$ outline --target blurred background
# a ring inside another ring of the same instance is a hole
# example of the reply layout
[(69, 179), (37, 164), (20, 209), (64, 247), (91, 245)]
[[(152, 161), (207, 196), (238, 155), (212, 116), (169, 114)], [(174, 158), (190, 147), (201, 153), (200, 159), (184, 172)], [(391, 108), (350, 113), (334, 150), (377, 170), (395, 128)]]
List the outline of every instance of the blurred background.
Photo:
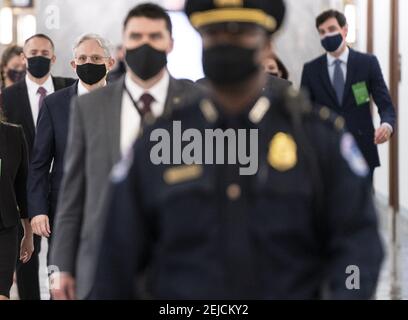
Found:
[[(399, 284), (408, 282), (403, 270), (408, 270), (408, 227), (408, 143), (408, 108), (408, 40), (408, 0), (287, 0), (288, 13), (284, 27), (276, 37), (275, 47), (278, 54), (288, 68), (291, 76), (291, 81), (298, 87), (303, 64), (323, 53), (315, 27), (315, 17), (325, 9), (334, 8), (344, 11), (349, 23), (349, 45), (358, 50), (375, 54), (378, 58), (398, 112), (399, 124), (392, 142), (380, 147), (382, 167), (375, 172), (375, 192), (383, 223), (384, 235), (388, 248), (388, 260), (384, 269), (383, 282), (379, 289), (380, 297), (392, 296), (408, 298), (408, 289)], [(60, 76), (74, 76), (69, 64), (72, 57), (72, 44), (83, 33), (97, 33), (110, 40), (113, 48), (121, 43), (122, 22), (129, 8), (146, 1), (128, 0), (0, 0), (0, 52), (11, 43), (23, 44), (25, 39), (38, 32), (45, 33), (53, 39), (56, 45), (57, 64), (53, 67), (53, 74)], [(184, 0), (158, 0), (153, 2), (163, 5), (170, 12), (174, 27), (175, 48), (169, 59), (169, 71), (177, 78), (200, 79), (203, 75), (201, 65), (201, 41), (197, 34), (190, 26), (182, 11)], [(379, 123), (378, 115), (373, 111), (375, 122)]]

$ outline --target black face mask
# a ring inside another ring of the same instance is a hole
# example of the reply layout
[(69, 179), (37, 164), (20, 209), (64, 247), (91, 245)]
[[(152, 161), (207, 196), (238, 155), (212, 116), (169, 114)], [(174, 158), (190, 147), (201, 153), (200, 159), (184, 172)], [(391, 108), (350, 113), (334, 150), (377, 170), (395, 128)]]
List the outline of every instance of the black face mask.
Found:
[(321, 43), (324, 49), (328, 52), (336, 52), (341, 46), (343, 42), (343, 38), (341, 34), (339, 33), (337, 33), (333, 35), (329, 35), (322, 39), (321, 38)]
[(103, 79), (106, 75), (107, 71), (106, 66), (105, 64), (99, 64), (85, 63), (87, 64), (77, 65), (76, 70), (76, 72), (80, 80), (84, 82), (85, 84), (92, 85), (97, 83)]
[(41, 56), (36, 56), (27, 59), (28, 63), (28, 71), (33, 77), (38, 78), (42, 78), (50, 72), (51, 64), (51, 59)]
[(7, 72), (7, 77), (14, 83), (21, 81), (25, 76), (26, 75), (26, 71), (24, 70), (19, 70), (9, 69)]
[(203, 50), (203, 66), (204, 72), (207, 78), (217, 85), (232, 85), (244, 82), (259, 70), (260, 66), (255, 63), (255, 57), (256, 49), (252, 49), (231, 45), (219, 45)]
[(127, 64), (134, 73), (138, 77), (145, 81), (155, 76), (166, 66), (167, 62), (167, 55), (165, 51), (160, 51), (155, 49), (146, 43), (145, 45), (132, 49), (126, 51), (126, 57), (125, 59)]

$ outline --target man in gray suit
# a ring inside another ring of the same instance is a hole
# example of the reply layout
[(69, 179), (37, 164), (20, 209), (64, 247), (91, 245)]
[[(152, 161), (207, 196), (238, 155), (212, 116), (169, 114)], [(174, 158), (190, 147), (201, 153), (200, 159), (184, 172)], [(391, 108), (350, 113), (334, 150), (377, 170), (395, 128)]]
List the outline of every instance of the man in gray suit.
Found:
[(198, 90), (193, 83), (186, 80), (176, 80), (171, 77), (166, 69), (167, 57), (173, 46), (171, 21), (167, 13), (159, 6), (152, 4), (144, 4), (136, 7), (130, 11), (124, 23), (123, 38), (126, 55), (127, 73), (122, 79), (106, 87), (74, 100), (72, 105), (70, 127), (63, 179), (54, 229), (55, 238), (51, 250), (51, 264), (58, 269), (58, 273), (53, 274), (51, 278), (52, 295), (54, 299), (87, 299), (92, 291), (96, 259), (104, 218), (101, 207), (104, 200), (110, 172), (115, 163), (128, 152), (138, 134), (142, 121), (158, 117), (172, 109), (184, 105)]

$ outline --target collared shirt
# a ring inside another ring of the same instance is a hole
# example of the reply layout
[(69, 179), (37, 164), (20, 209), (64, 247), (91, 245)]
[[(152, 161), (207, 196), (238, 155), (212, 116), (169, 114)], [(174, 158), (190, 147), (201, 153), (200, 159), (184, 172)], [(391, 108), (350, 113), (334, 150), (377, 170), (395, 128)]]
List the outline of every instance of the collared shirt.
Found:
[[(78, 83), (77, 92), (78, 96), (84, 95), (90, 92), (84, 85), (82, 82), (82, 81), (79, 80)], [(106, 80), (102, 87), (106, 86)]]
[[(120, 146), (122, 155), (125, 155), (132, 146), (139, 132), (141, 118), (132, 101), (126, 92), (124, 92), (122, 100), (121, 125)], [(169, 73), (166, 71), (162, 79), (151, 88), (147, 90), (145, 90), (135, 83), (131, 78), (129, 74), (126, 74), (125, 80), (125, 84), (130, 93), (135, 101), (138, 102), (144, 93), (149, 93), (155, 100), (151, 106), (152, 112), (155, 117), (161, 116), (164, 110), (166, 100), (170, 81)]]
[(336, 60), (340, 60), (342, 62), (341, 64), (341, 68), (343, 72), (344, 77), (344, 81), (346, 82), (347, 76), (347, 67), (349, 55), (349, 49), (350, 48), (346, 47), (346, 50), (342, 53), (340, 57), (336, 58), (330, 54), (328, 52), (327, 54), (328, 70), (331, 83), (333, 83), (334, 74), (335, 68), (335, 64)]
[(79, 96), (89, 93), (89, 90), (86, 88), (85, 87), (81, 81), (78, 81), (77, 92), (78, 96)]
[(38, 88), (41, 87), (45, 88), (47, 92), (47, 96), (53, 93), (55, 91), (51, 75), (48, 78), (43, 85), (39, 85), (30, 79), (29, 78), (27, 74), (25, 79), (28, 91), (28, 95), (34, 123), (36, 127), (40, 107), (39, 106), (40, 95), (38, 92)]

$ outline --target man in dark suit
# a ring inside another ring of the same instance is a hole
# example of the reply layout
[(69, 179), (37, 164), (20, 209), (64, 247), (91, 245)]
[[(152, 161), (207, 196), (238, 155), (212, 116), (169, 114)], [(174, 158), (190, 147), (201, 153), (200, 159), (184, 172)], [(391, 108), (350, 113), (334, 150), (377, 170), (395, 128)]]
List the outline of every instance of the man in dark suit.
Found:
[(171, 77), (167, 69), (167, 55), (173, 48), (171, 20), (167, 13), (159, 6), (152, 4), (144, 4), (131, 9), (124, 23), (123, 38), (126, 55), (127, 72), (125, 76), (104, 88), (74, 99), (71, 110), (70, 123), (64, 169), (64, 175), (59, 196), (54, 231), (53, 243), (51, 247), (50, 264), (58, 267), (60, 272), (52, 276), (51, 280), (58, 279), (59, 288), (52, 289), (52, 294), (55, 299), (85, 299), (90, 297), (94, 282), (97, 254), (105, 218), (101, 211), (108, 184), (111, 168), (129, 151), (140, 131), (142, 124), (169, 112), (174, 108), (185, 105), (187, 99), (193, 99), (198, 90), (191, 81), (177, 80)]
[[(329, 10), (318, 16), (316, 20), (316, 26), (320, 34), (322, 46), (328, 53), (304, 65), (301, 86), (309, 92), (312, 101), (320, 105), (329, 107), (345, 118), (347, 127), (354, 136), (371, 170), (371, 179), (376, 167), (380, 166), (380, 162), (377, 145), (387, 142), (393, 133), (396, 121), (396, 116), (389, 92), (384, 81), (379, 63), (376, 57), (358, 52), (348, 47), (346, 43), (348, 28), (346, 17), (340, 12), (333, 10)], [(378, 108), (381, 119), (381, 126), (375, 131), (370, 108), (370, 97), (372, 97)]]
[[(27, 74), (25, 79), (2, 91), (2, 106), (8, 122), (22, 126), (27, 140), (29, 156), (30, 159), (33, 146), (35, 133), (35, 127), (37, 120), (39, 111), (43, 101), (46, 96), (56, 91), (64, 88), (74, 83), (73, 79), (54, 77), (50, 74), (51, 67), (56, 61), (54, 44), (48, 36), (41, 34), (37, 34), (27, 39), (24, 45), (24, 58), (27, 68)], [(41, 238), (36, 236), (34, 240), (35, 247), (35, 251), (32, 258), (29, 263), (22, 265), (18, 262), (16, 270), (17, 276), (17, 281), (20, 299), (35, 300), (40, 300), (39, 280), (38, 277), (39, 263), (38, 256), (40, 249)], [(23, 233), (21, 229), (20, 237)]]
[[(70, 63), (80, 79), (71, 86), (46, 97), (40, 111), (31, 163), (29, 168), (28, 183), (28, 210), (31, 221), (31, 225), (35, 234), (48, 238), (51, 245), (51, 228), (53, 224), (57, 203), (58, 194), (63, 174), (63, 162), (68, 132), (69, 117), (71, 100), (74, 96), (86, 94), (96, 89), (106, 85), (106, 77), (114, 62), (112, 58), (108, 42), (100, 36), (93, 34), (88, 34), (80, 37), (74, 47), (74, 60)], [(49, 175), (52, 164), (52, 171)]]

